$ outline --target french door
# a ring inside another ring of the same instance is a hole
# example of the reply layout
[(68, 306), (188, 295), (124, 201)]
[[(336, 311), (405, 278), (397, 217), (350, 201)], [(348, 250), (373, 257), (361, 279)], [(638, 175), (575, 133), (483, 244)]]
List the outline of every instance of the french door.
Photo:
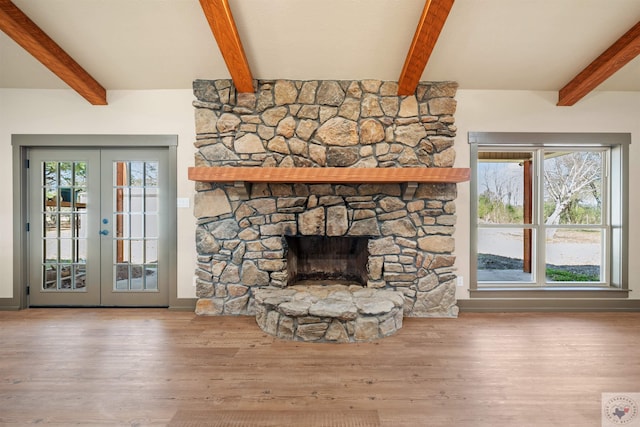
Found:
[(171, 208), (165, 189), (168, 188), (168, 149), (128, 149), (120, 147), (116, 149), (31, 149), (29, 153), (28, 186), (29, 250), (29, 297), (31, 306), (168, 306), (169, 300), (168, 260), (169, 252), (166, 242), (171, 225), (162, 213)]

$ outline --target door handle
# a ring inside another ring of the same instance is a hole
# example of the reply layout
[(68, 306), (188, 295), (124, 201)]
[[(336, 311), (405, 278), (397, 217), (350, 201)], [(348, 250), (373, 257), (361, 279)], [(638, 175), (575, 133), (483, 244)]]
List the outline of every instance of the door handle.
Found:
[(107, 230), (103, 230), (105, 229), (101, 230), (100, 231), (99, 233), (104, 236), (105, 236), (109, 235), (109, 231)]

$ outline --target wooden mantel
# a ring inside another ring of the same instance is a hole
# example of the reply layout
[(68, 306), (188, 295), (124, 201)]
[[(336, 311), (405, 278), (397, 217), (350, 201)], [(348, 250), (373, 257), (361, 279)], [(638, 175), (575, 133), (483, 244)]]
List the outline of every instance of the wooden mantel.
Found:
[(468, 181), (470, 177), (470, 168), (335, 168), (331, 167), (315, 168), (239, 167), (190, 167), (188, 171), (188, 178), (193, 181), (210, 182), (232, 182), (267, 183), (348, 184), (372, 183), (381, 184), (413, 182), (418, 183), (456, 183)]
[(335, 168), (331, 167), (315, 168), (235, 167), (190, 167), (188, 171), (188, 178), (193, 181), (206, 182), (233, 183), (243, 194), (243, 199), (248, 198), (249, 190), (246, 184), (259, 183), (349, 184), (385, 184), (404, 183), (403, 196), (405, 200), (412, 199), (419, 183), (458, 183), (470, 180), (470, 168)]

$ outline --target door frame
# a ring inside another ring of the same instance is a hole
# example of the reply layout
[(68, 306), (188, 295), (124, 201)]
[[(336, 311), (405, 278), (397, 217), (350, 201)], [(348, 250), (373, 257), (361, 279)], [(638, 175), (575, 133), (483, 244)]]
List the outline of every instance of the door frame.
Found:
[[(72, 148), (107, 149), (120, 147), (135, 148), (149, 148), (168, 149), (169, 164), (168, 171), (168, 200), (177, 200), (177, 149), (178, 139), (177, 135), (115, 135), (13, 134), (11, 139), (13, 155), (12, 163), (13, 169), (13, 298), (4, 299), (7, 305), (2, 308), (19, 310), (29, 307), (28, 284), (28, 238), (27, 225), (28, 221), (27, 188), (27, 154), (29, 149), (40, 148)], [(177, 296), (177, 204), (171, 204), (172, 208), (162, 213), (169, 216), (168, 224), (174, 224), (167, 239), (169, 247), (169, 306), (174, 307), (179, 304)]]

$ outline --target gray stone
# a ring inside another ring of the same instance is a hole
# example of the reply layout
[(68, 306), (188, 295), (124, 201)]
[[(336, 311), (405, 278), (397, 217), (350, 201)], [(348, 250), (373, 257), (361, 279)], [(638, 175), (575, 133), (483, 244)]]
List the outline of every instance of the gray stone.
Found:
[(297, 326), (296, 335), (304, 341), (317, 341), (323, 338), (328, 328), (328, 323), (313, 323), (309, 324), (305, 324)]
[(439, 281), (437, 275), (433, 273), (431, 273), (426, 276), (419, 279), (417, 285), (418, 290), (422, 292), (426, 292), (431, 290), (435, 288), (435, 287), (439, 285)]
[(215, 237), (211, 235), (209, 231), (202, 227), (198, 227), (196, 230), (196, 249), (199, 254), (209, 254), (218, 253), (221, 247), (219, 243)]
[(224, 312), (227, 314), (245, 314), (246, 310), (249, 299), (249, 295), (244, 295), (239, 297), (231, 299), (225, 302)]
[(277, 337), (287, 340), (294, 340), (294, 320), (291, 318), (282, 315), (278, 326)]
[(239, 157), (232, 151), (220, 143), (210, 145), (200, 148), (199, 153), (206, 159), (212, 161), (228, 161), (239, 160)]
[(253, 261), (246, 260), (242, 264), (242, 275), (241, 280), (243, 284), (250, 286), (258, 285), (259, 286), (264, 286), (268, 285), (269, 281), (269, 274), (265, 271), (260, 270)]
[(281, 313), (287, 316), (297, 317), (308, 316), (309, 314), (309, 308), (312, 303), (310, 300), (295, 300), (282, 303), (278, 306)]
[(357, 307), (359, 312), (366, 315), (378, 315), (388, 313), (392, 311), (395, 306), (393, 302), (385, 300), (378, 298), (372, 297), (370, 298), (355, 298), (354, 301)]
[(305, 212), (299, 215), (299, 232), (303, 235), (323, 235), (325, 232), (325, 212), (324, 208), (316, 208)]
[(228, 292), (229, 296), (234, 297), (238, 297), (246, 294), (247, 293), (249, 288), (245, 286), (236, 284), (231, 284), (227, 285), (227, 287)]
[(232, 262), (238, 265), (241, 263), (243, 258), (246, 251), (246, 243), (244, 242), (238, 242), (238, 245), (233, 252), (232, 258)]
[(455, 97), (458, 87), (458, 82), (434, 82), (429, 85), (425, 95), (429, 98), (448, 97), (452, 98)]
[(339, 117), (335, 117), (330, 119), (320, 126), (316, 133), (316, 139), (321, 142), (327, 145), (344, 146), (350, 146), (357, 145), (359, 141), (357, 123), (354, 121)]
[(319, 87), (317, 91), (317, 103), (322, 105), (335, 106), (340, 106), (345, 98), (345, 93), (337, 82), (333, 81), (326, 80), (321, 82)]
[(439, 137), (429, 137), (428, 139), (429, 141), (438, 152), (444, 150), (448, 148), (453, 147), (454, 143), (454, 138), (448, 137), (441, 137), (437, 136)]
[(210, 233), (215, 237), (219, 239), (231, 239), (237, 237), (240, 228), (237, 222), (233, 219), (227, 219), (219, 221), (213, 223), (208, 226)]
[(239, 271), (238, 267), (234, 264), (227, 264), (227, 265), (220, 277), (220, 282), (225, 283), (238, 283), (240, 280)]
[(358, 154), (358, 149), (355, 147), (329, 147), (326, 160), (329, 167), (345, 167), (353, 165), (356, 163), (359, 157)]
[(348, 228), (348, 212), (346, 206), (332, 206), (327, 208), (326, 234), (329, 236), (342, 236), (347, 232)]
[(416, 190), (415, 199), (453, 200), (457, 197), (457, 188), (455, 184), (420, 184)]
[(332, 298), (325, 298), (319, 300), (311, 305), (309, 308), (309, 314), (313, 316), (337, 318), (343, 320), (354, 320), (357, 316), (357, 309), (351, 301), (345, 301)]

